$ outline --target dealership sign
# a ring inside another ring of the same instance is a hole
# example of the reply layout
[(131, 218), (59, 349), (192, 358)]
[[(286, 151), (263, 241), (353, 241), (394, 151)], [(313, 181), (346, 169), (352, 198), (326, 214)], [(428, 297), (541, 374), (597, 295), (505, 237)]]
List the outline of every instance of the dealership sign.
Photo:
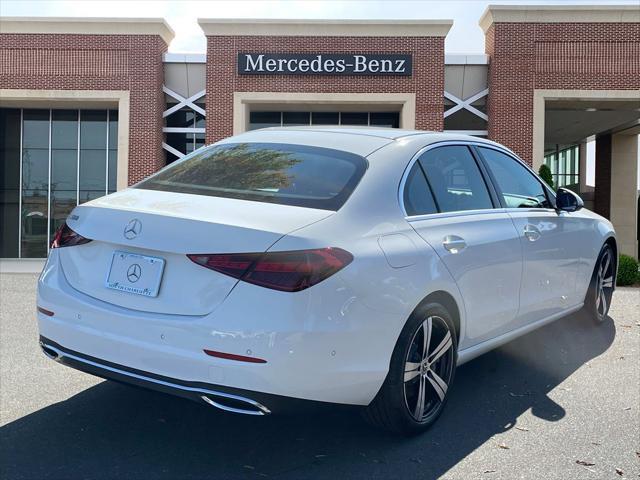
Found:
[(247, 75), (383, 75), (391, 75), (408, 76), (412, 74), (412, 56), (403, 54), (294, 54), (260, 53), (238, 53), (238, 74)]

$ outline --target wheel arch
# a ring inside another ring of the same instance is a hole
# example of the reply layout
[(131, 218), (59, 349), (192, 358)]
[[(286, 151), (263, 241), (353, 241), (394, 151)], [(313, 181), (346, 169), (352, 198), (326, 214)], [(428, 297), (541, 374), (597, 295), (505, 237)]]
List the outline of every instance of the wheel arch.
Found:
[(439, 303), (450, 313), (456, 330), (456, 336), (458, 345), (459, 345), (461, 333), (461, 312), (457, 302), (453, 295), (446, 291), (442, 290), (438, 290), (430, 293), (423, 299), (420, 302), (411, 313), (411, 316), (415, 314), (421, 308), (430, 303)]
[(615, 260), (614, 265), (614, 289), (615, 289), (618, 267), (619, 258), (618, 247), (616, 238), (612, 235), (605, 239), (603, 246), (608, 245), (612, 248)]
[(617, 259), (618, 252), (618, 248), (616, 238), (613, 236), (608, 236), (610, 237), (606, 238), (603, 245), (610, 245), (613, 250), (616, 257)]

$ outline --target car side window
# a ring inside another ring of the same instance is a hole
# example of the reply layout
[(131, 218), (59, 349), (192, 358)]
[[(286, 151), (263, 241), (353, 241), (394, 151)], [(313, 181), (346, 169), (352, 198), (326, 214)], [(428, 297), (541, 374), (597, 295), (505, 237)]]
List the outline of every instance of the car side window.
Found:
[(437, 213), (437, 209), (430, 190), (420, 165), (416, 162), (408, 174), (403, 193), (403, 201), (407, 215), (411, 216)]
[(423, 168), (432, 191), (438, 208), (440, 212), (449, 212), (482, 209), (492, 209), (493, 205), (486, 185), (479, 168), (468, 147), (462, 145), (458, 146), (446, 146), (435, 148), (426, 152), (419, 160)]
[(543, 185), (532, 173), (511, 156), (490, 148), (478, 147), (494, 178), (498, 192), (507, 208), (551, 208)]

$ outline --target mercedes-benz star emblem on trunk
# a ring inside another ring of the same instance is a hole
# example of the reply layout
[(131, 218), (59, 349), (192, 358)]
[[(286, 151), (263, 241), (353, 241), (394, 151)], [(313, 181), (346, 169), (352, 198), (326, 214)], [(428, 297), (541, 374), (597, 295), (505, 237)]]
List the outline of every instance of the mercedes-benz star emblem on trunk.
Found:
[(141, 276), (141, 268), (139, 264), (133, 264), (128, 268), (127, 273), (127, 278), (130, 283), (134, 283), (138, 281)]
[(141, 233), (142, 227), (141, 221), (137, 219), (133, 219), (125, 226), (124, 233), (124, 238), (131, 240), (137, 237)]

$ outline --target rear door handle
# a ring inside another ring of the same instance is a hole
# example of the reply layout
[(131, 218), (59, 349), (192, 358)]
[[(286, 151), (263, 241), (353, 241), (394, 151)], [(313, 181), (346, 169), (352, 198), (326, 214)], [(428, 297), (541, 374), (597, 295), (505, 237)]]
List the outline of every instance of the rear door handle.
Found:
[(458, 236), (454, 235), (449, 235), (443, 238), (443, 245), (446, 250), (453, 254), (455, 254), (466, 248), (467, 245), (464, 239)]
[(527, 224), (524, 228), (524, 235), (529, 241), (533, 242), (539, 239), (541, 235), (541, 233), (539, 229), (533, 225), (529, 224)]

